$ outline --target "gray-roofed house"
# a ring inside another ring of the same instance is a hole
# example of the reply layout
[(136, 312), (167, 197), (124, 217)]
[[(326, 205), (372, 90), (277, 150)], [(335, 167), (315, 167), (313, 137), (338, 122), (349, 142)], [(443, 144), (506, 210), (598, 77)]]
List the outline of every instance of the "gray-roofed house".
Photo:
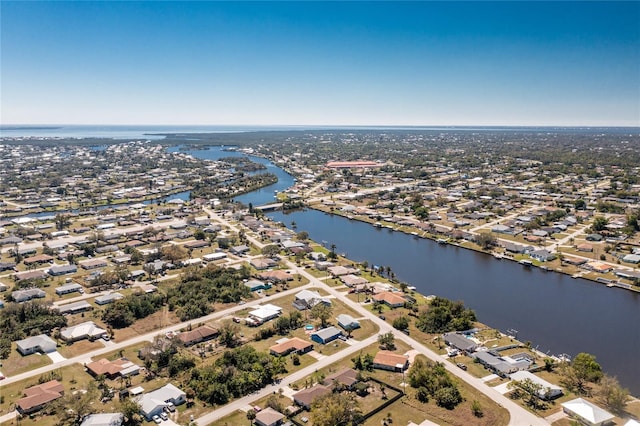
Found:
[(322, 296), (316, 291), (308, 290), (306, 289), (299, 292), (295, 295), (295, 299), (293, 305), (296, 309), (300, 310), (304, 310), (309, 309), (313, 307), (319, 303), (323, 303), (327, 305), (331, 305), (331, 301), (327, 298)]
[(183, 391), (170, 383), (154, 391), (144, 394), (139, 398), (138, 402), (141, 408), (141, 413), (149, 420), (155, 415), (157, 415), (164, 410), (165, 406), (169, 408), (170, 404), (176, 405), (180, 405), (186, 401), (186, 395)]
[(234, 254), (239, 255), (246, 253), (250, 251), (250, 248), (246, 245), (242, 245), (238, 246), (235, 246), (230, 248), (230, 252)]
[(499, 356), (498, 354), (492, 351), (481, 351), (473, 353), (472, 356), (478, 360), (483, 365), (497, 374), (503, 377), (520, 370), (527, 370), (531, 364), (531, 360), (516, 360), (512, 358)]
[(77, 272), (77, 266), (73, 264), (69, 264), (67, 265), (59, 265), (53, 266), (47, 270), (48, 273), (53, 276), (57, 276), (75, 273)]
[(57, 345), (55, 341), (48, 336), (44, 334), (39, 335), (30, 337), (16, 342), (18, 352), (19, 352), (23, 355), (29, 355), (38, 352), (44, 353), (48, 353), (56, 351)]
[(80, 293), (84, 292), (83, 286), (77, 283), (70, 283), (56, 288), (55, 291), (57, 295), (62, 296), (62, 295), (71, 293), (76, 292), (80, 292)]
[(330, 326), (311, 334), (311, 339), (316, 342), (321, 344), (325, 344), (330, 342), (338, 338), (342, 335), (342, 331), (337, 328), (333, 326)]
[(85, 417), (80, 425), (81, 426), (121, 426), (124, 421), (124, 415), (121, 413), (100, 413), (98, 414), (91, 414)]
[(449, 346), (459, 350), (467, 353), (475, 351), (478, 346), (473, 340), (467, 338), (463, 335), (453, 332), (444, 334), (445, 343)]
[(529, 253), (529, 254), (532, 258), (541, 262), (544, 262), (549, 261), (555, 259), (556, 256), (550, 252), (544, 249), (540, 249), (542, 250), (536, 250)]
[(78, 301), (70, 304), (62, 305), (55, 307), (60, 313), (65, 314), (74, 314), (87, 311), (93, 309), (92, 305), (85, 301)]
[(17, 290), (12, 292), (11, 296), (14, 301), (19, 303), (27, 301), (36, 298), (42, 298), (46, 297), (46, 293), (42, 290), (38, 288), (30, 288), (26, 289)]
[(96, 304), (101, 305), (105, 305), (121, 299), (125, 296), (117, 292), (113, 292), (115, 293), (110, 293), (96, 297), (94, 300)]
[(270, 289), (271, 285), (262, 281), (253, 279), (255, 280), (250, 280), (244, 283), (245, 286), (251, 291), (263, 290)]
[(354, 318), (350, 315), (346, 314), (341, 314), (336, 317), (339, 326), (348, 331), (354, 330), (355, 329), (360, 328), (360, 324), (359, 321)]

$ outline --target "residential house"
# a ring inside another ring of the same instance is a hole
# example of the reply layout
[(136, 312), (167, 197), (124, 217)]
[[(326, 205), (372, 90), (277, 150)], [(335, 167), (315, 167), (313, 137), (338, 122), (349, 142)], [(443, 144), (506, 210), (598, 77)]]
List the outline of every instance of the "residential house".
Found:
[(89, 259), (78, 263), (82, 266), (80, 267), (86, 270), (90, 270), (100, 268), (107, 267), (108, 265), (107, 261), (103, 259)]
[(69, 294), (75, 292), (83, 293), (84, 292), (84, 288), (80, 284), (76, 283), (70, 283), (56, 288), (55, 291), (57, 295), (61, 296), (67, 294)]
[(122, 413), (100, 413), (98, 414), (91, 414), (85, 417), (80, 425), (81, 426), (121, 426), (124, 421), (124, 417)]
[(297, 293), (294, 300), (293, 305), (296, 309), (300, 310), (304, 310), (312, 308), (318, 303), (322, 303), (327, 305), (331, 305), (331, 301), (326, 297), (321, 296), (317, 291), (314, 291), (305, 289)]
[(92, 321), (88, 321), (74, 326), (68, 327), (60, 332), (60, 337), (67, 342), (71, 343), (80, 340), (87, 339), (91, 339), (91, 340), (103, 337), (107, 334), (106, 330), (99, 327)]
[(539, 249), (541, 250), (536, 250), (532, 251), (529, 253), (530, 257), (541, 262), (551, 261), (551, 260), (555, 259), (556, 256), (550, 252), (545, 249)]
[(563, 411), (571, 417), (577, 419), (582, 423), (589, 426), (602, 426), (608, 424), (614, 419), (614, 415), (595, 405), (588, 401), (578, 397), (577, 399), (571, 400), (561, 404)]
[(284, 341), (282, 341), (274, 345), (269, 348), (272, 355), (279, 356), (285, 356), (292, 353), (299, 354), (303, 354), (308, 352), (313, 349), (313, 344), (297, 337), (293, 337)]
[(46, 293), (42, 290), (38, 288), (28, 288), (26, 289), (17, 290), (12, 292), (11, 297), (15, 302), (19, 303), (27, 301), (36, 298), (42, 298), (46, 297)]
[(163, 411), (165, 407), (169, 407), (171, 405), (180, 405), (186, 402), (186, 394), (181, 390), (172, 384), (170, 383), (154, 391), (144, 394), (138, 398), (138, 402), (141, 408), (141, 413), (147, 420), (151, 420), (154, 415), (157, 415)]
[(259, 279), (268, 281), (273, 282), (284, 282), (293, 280), (293, 275), (287, 271), (283, 270), (275, 270), (271, 271), (265, 271), (259, 274), (258, 277)]
[(231, 253), (237, 255), (241, 255), (249, 252), (250, 250), (250, 248), (246, 245), (238, 245), (240, 246), (236, 246), (232, 247), (229, 249)]
[(267, 283), (263, 282), (259, 280), (250, 280), (244, 283), (244, 285), (251, 291), (263, 290), (270, 289), (271, 285)]
[(55, 309), (59, 312), (63, 314), (75, 314), (87, 311), (93, 309), (92, 305), (87, 302), (83, 300), (84, 301), (80, 301), (64, 305), (55, 306), (53, 309)]
[(57, 345), (55, 341), (48, 336), (44, 334), (39, 335), (30, 337), (16, 342), (18, 352), (19, 352), (23, 355), (27, 355), (32, 354), (37, 352), (44, 353), (50, 353), (56, 351)]
[(375, 355), (373, 362), (373, 368), (381, 369), (390, 371), (399, 372), (405, 371), (409, 365), (409, 361), (406, 356), (397, 354), (389, 351), (381, 350)]
[(139, 374), (141, 367), (125, 358), (121, 358), (113, 361), (109, 361), (105, 357), (97, 361), (94, 361), (85, 365), (88, 372), (95, 377), (103, 375), (110, 379), (114, 379), (118, 377), (125, 377)]
[(475, 351), (479, 345), (477, 343), (461, 334), (453, 332), (450, 333), (445, 333), (444, 336), (445, 343), (449, 346), (463, 352), (468, 353)]
[(277, 262), (272, 259), (263, 257), (252, 259), (249, 262), (251, 266), (257, 270), (262, 270), (270, 268), (277, 266)]
[(57, 265), (53, 266), (46, 271), (52, 276), (58, 276), (75, 273), (77, 272), (77, 266), (73, 264), (70, 264), (66, 265)]
[(524, 357), (517, 359), (514, 357), (509, 357), (501, 356), (493, 351), (480, 351), (472, 354), (472, 357), (476, 359), (484, 366), (500, 376), (505, 377), (508, 375), (520, 370), (527, 370), (532, 363), (532, 361)]
[(33, 256), (27, 258), (22, 261), (26, 265), (31, 265), (45, 263), (49, 263), (53, 262), (54, 258), (52, 256), (44, 254)]
[(528, 371), (517, 371), (517, 372), (510, 374), (510, 379), (516, 381), (523, 381), (527, 379), (536, 384), (542, 386), (538, 392), (538, 397), (543, 400), (551, 400), (556, 398), (562, 395), (564, 391), (560, 387), (550, 383), (536, 375)]
[(47, 404), (63, 396), (64, 393), (64, 389), (61, 383), (56, 380), (52, 380), (26, 389), (24, 391), (24, 397), (16, 401), (16, 409), (21, 414), (29, 414), (37, 411), (43, 408)]
[(339, 314), (336, 318), (338, 325), (347, 331), (352, 330), (359, 328), (360, 328), (360, 324), (359, 321), (354, 318), (350, 315), (346, 314)]
[(304, 389), (293, 394), (294, 403), (310, 411), (311, 406), (316, 399), (327, 394), (332, 392), (331, 388), (318, 384), (317, 384), (309, 388)]
[(391, 308), (402, 307), (407, 302), (402, 293), (396, 292), (383, 291), (374, 295), (373, 299), (377, 302), (383, 303)]
[(359, 274), (360, 272), (358, 269), (350, 267), (340, 266), (335, 266), (327, 268), (328, 271), (332, 276), (337, 277), (350, 274)]
[(219, 334), (219, 330), (206, 325), (204, 325), (190, 331), (186, 331), (179, 334), (178, 338), (185, 346), (189, 346), (206, 341), (210, 340), (214, 338)]
[(330, 326), (323, 329), (317, 331), (311, 334), (311, 339), (316, 342), (322, 344), (326, 344), (338, 338), (342, 335), (342, 331), (337, 328), (333, 326)]
[(347, 274), (349, 275), (344, 275), (340, 277), (340, 280), (348, 287), (353, 287), (359, 285), (367, 284), (370, 282), (369, 281), (362, 277), (357, 276), (353, 274)]
[(346, 368), (333, 373), (323, 379), (323, 384), (327, 386), (331, 386), (334, 384), (339, 384), (343, 386), (348, 389), (352, 389), (358, 381), (358, 372), (352, 368)]
[(114, 293), (110, 293), (96, 297), (94, 300), (96, 304), (101, 305), (105, 305), (121, 299), (125, 296), (117, 292), (112, 292)]
[(249, 312), (249, 320), (255, 323), (255, 325), (259, 325), (272, 319), (276, 318), (282, 314), (282, 308), (271, 304), (267, 304), (261, 306), (253, 311)]
[(282, 425), (285, 418), (285, 416), (279, 412), (270, 407), (267, 407), (257, 413), (254, 420), (254, 424), (257, 426), (278, 426)]

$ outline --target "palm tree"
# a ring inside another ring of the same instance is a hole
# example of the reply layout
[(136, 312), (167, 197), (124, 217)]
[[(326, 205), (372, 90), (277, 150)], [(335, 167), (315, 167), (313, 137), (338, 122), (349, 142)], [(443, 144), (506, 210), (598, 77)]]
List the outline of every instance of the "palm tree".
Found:
[(247, 418), (250, 421), (250, 425), (254, 424), (253, 423), (253, 421), (256, 417), (256, 413), (254, 409), (249, 409), (246, 414)]

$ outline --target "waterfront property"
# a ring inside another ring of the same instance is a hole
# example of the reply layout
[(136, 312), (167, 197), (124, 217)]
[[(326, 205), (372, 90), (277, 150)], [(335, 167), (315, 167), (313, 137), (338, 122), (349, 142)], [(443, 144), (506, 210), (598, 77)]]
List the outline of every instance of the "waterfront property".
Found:
[(529, 380), (534, 383), (541, 386), (537, 393), (539, 398), (543, 400), (551, 400), (560, 397), (563, 393), (562, 388), (551, 383), (528, 371), (518, 371), (513, 373), (509, 376), (511, 380), (520, 381)]
[(446, 344), (449, 346), (462, 352), (468, 353), (472, 352), (476, 350), (479, 345), (472, 340), (459, 333), (452, 332), (450, 333), (445, 333), (443, 337)]
[(604, 426), (613, 420), (615, 416), (603, 409), (582, 398), (578, 398), (561, 404), (564, 412), (571, 417), (576, 419), (582, 423), (591, 426)]

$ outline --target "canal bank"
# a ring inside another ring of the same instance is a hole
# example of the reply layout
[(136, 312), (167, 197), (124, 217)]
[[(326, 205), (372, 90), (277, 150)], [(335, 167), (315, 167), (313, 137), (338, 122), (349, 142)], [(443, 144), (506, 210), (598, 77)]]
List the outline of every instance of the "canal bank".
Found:
[(501, 262), (486, 254), (472, 251), (451, 245), (440, 245), (433, 241), (402, 233), (314, 210), (287, 212), (268, 212), (268, 216), (287, 225), (296, 222), (297, 229), (307, 231), (312, 239), (330, 245), (335, 244), (338, 251), (354, 261), (391, 267), (398, 279), (416, 287), (419, 292), (426, 295), (433, 294), (456, 300), (463, 300), (466, 305), (474, 309), (481, 321), (503, 331), (516, 330), (518, 340), (533, 342), (533, 347), (545, 353), (556, 354), (566, 353), (574, 357), (580, 351), (594, 354), (607, 373), (615, 376), (636, 395), (640, 394), (640, 367), (635, 356), (640, 350), (640, 335), (634, 326), (640, 319), (640, 295), (613, 290), (591, 281), (543, 271), (538, 268), (526, 268), (514, 262)]

